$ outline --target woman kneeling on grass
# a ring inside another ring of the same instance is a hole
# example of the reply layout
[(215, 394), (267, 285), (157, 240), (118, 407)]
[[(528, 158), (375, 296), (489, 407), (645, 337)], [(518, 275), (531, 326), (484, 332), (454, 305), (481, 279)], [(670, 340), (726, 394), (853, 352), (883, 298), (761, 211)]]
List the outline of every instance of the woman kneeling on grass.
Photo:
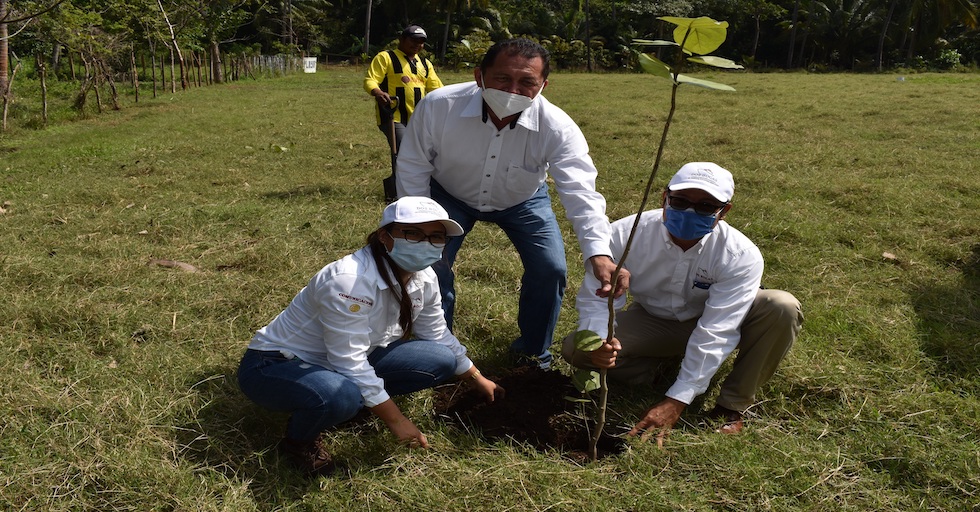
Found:
[(398, 440), (411, 446), (429, 447), (425, 436), (400, 410), (389, 396), (401, 395), (436, 386), (454, 376), (471, 380), (490, 402), (505, 391), (482, 375), (466, 355), (466, 349), (447, 328), (442, 309), (437, 278), (429, 266), (439, 260), (448, 237), (462, 235), (462, 228), (435, 202), (425, 197), (405, 197), (385, 207), (379, 228), (367, 237), (367, 246), (321, 269), (274, 320), (255, 334), (239, 366), (238, 377), (241, 390), (248, 398), (266, 409), (291, 412), (280, 449), (305, 472), (322, 475), (333, 469), (333, 461), (321, 443), (321, 432), (351, 418), (365, 407), (382, 419)]

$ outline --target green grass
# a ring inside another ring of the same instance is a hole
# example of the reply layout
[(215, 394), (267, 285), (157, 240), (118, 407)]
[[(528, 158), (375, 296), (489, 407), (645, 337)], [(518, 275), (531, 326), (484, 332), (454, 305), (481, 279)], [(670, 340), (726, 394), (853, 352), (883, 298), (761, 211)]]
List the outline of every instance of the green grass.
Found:
[[(430, 416), (432, 394), (422, 393), (400, 401), (435, 446), (431, 451), (409, 451), (375, 422), (329, 433), (327, 445), (348, 470), (332, 478), (305, 480), (272, 450), (284, 418), (253, 407), (236, 389), (234, 368), (252, 333), (273, 317), (321, 266), (358, 248), (379, 219), (389, 160), (357, 68), (322, 68), (317, 74), (209, 87), (124, 105), (124, 109), (36, 131), (14, 126), (0, 143), (0, 292), (0, 508), (7, 510), (821, 510), (975, 510), (980, 504), (980, 228), (974, 219), (980, 207), (980, 75), (896, 75), (703, 74), (738, 88), (737, 94), (682, 88), (657, 189), (686, 160), (713, 160), (734, 171), (737, 192), (729, 221), (756, 241), (766, 257), (765, 285), (791, 290), (802, 302), (806, 319), (802, 335), (775, 377), (762, 391), (743, 435), (725, 438), (697, 426), (701, 408), (711, 405), (716, 387), (692, 405), (664, 448), (634, 441), (625, 452), (587, 465), (506, 442), (491, 443)], [(669, 85), (650, 76), (554, 74), (545, 94), (578, 121), (590, 143), (612, 219), (635, 213), (667, 111)], [(516, 332), (516, 297), (522, 267), (498, 229), (481, 225), (467, 241), (459, 262), (458, 333), (478, 361), (498, 365)], [(631, 424), (663, 391), (612, 389), (613, 425)], [(574, 292), (581, 280), (580, 256), (569, 224), (563, 221), (571, 276), (558, 336), (575, 329)], [(152, 258), (180, 260), (203, 270), (195, 274), (146, 264)], [(467, 74), (444, 73), (446, 83), (467, 80)], [(14, 85), (20, 95), (32, 91), (27, 81)]]

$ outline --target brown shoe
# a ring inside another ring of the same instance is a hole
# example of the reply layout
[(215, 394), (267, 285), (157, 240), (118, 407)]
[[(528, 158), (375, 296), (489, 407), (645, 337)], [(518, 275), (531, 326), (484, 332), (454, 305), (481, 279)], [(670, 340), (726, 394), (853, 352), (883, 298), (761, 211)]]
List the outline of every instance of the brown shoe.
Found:
[(719, 405), (717, 405), (706, 415), (713, 420), (722, 420), (723, 424), (715, 431), (724, 434), (738, 434), (743, 428), (743, 416), (741, 412), (732, 410)]
[(279, 444), (279, 448), (291, 461), (296, 467), (305, 473), (316, 476), (327, 475), (336, 468), (331, 456), (322, 445), (322, 441), (319, 437), (315, 440), (311, 441), (297, 441), (286, 438), (282, 439)]

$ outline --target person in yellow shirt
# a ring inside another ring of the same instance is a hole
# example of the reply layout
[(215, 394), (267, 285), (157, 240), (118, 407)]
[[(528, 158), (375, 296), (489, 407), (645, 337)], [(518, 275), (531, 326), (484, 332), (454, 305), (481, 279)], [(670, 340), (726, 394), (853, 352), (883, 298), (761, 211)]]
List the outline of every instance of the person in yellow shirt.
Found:
[[(427, 35), (423, 28), (417, 25), (410, 25), (401, 32), (397, 49), (379, 52), (372, 61), (364, 79), (364, 90), (376, 98), (376, 120), (381, 131), (387, 136), (390, 129), (389, 120), (394, 120), (395, 139), (391, 154), (396, 155), (401, 142), (403, 133), (416, 104), (428, 93), (443, 85), (430, 61), (417, 54), (422, 50), (427, 39)], [(389, 201), (394, 199), (394, 191), (392, 187), (391, 196)], [(386, 197), (388, 192), (386, 185)]]

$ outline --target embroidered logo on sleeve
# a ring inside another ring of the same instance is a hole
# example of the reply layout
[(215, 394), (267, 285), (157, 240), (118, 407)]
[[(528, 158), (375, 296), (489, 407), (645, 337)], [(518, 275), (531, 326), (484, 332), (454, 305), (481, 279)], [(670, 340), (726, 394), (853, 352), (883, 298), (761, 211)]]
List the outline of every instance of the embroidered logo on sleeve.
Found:
[(343, 293), (338, 293), (338, 296), (346, 300), (354, 303), (348, 307), (349, 311), (355, 313), (361, 310), (361, 305), (369, 307), (373, 306), (373, 301), (369, 299), (358, 297), (353, 296)]

